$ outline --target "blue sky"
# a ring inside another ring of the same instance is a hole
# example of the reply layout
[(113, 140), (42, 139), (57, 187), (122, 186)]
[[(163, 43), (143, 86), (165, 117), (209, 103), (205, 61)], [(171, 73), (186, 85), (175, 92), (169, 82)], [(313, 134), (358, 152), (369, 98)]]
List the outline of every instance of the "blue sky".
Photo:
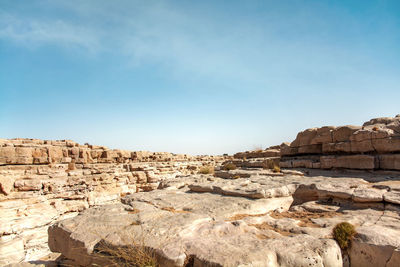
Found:
[(196, 154), (213, 154), (230, 153), (278, 144), (294, 139), (298, 131), (314, 126), (359, 124), (373, 117), (394, 116), (400, 113), (400, 1), (312, 1), (133, 1), (129, 0), (65, 1), (36, 0), (30, 1), (0, 0), (0, 138), (24, 137), (46, 139), (69, 139), (123, 149), (161, 151)]

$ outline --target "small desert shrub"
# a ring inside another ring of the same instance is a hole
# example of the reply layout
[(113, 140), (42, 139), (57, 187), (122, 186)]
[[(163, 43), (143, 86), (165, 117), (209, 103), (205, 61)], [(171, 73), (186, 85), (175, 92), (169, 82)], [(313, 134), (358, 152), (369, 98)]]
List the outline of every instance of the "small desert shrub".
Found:
[(280, 167), (276, 165), (273, 167), (273, 172), (276, 173), (280, 173), (281, 171)]
[(350, 248), (352, 239), (356, 234), (357, 233), (354, 226), (351, 224), (347, 222), (343, 222), (338, 224), (333, 228), (333, 236), (334, 238), (338, 243), (341, 249), (345, 250), (349, 248)]
[(223, 168), (225, 170), (229, 170), (227, 171), (231, 170), (234, 170), (238, 167), (234, 164), (232, 163), (228, 163), (224, 165)]
[(199, 173), (202, 174), (213, 174), (214, 172), (214, 167), (212, 166), (204, 166), (200, 168)]

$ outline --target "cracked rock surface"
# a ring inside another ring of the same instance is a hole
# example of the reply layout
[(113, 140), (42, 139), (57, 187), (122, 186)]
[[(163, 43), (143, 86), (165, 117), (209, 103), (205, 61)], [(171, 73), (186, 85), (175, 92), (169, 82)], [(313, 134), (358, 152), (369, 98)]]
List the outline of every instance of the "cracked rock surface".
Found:
[[(399, 266), (400, 232), (400, 208), (396, 201), (400, 193), (397, 181), (386, 181), (384, 175), (379, 179), (376, 175), (369, 180), (369, 174), (364, 174), (365, 179), (357, 177), (335, 175), (329, 176), (312, 175), (306, 176), (288, 174), (273, 176), (264, 171), (251, 170), (247, 172), (247, 177), (239, 178), (223, 178), (206, 175), (194, 175), (178, 177), (163, 182), (158, 190), (128, 195), (122, 199), (122, 203), (87, 209), (77, 216), (57, 223), (49, 228), (49, 245), (52, 251), (59, 252), (71, 260), (77, 265), (88, 266), (96, 264), (104, 264), (105, 259), (94, 253), (98, 245), (103, 242), (118, 247), (135, 245), (149, 247), (155, 251), (161, 266), (184, 266), (189, 262), (195, 266), (375, 266)], [(331, 233), (334, 226), (344, 220), (355, 225), (357, 233), (349, 250), (344, 253), (333, 239)]]

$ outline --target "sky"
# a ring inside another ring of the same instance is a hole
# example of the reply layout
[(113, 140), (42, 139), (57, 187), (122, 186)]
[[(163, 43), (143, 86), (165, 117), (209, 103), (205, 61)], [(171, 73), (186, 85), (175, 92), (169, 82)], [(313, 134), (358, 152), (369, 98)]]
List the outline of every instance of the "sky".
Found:
[(307, 128), (328, 125), (358, 125), (374, 117), (394, 116), (400, 113), (400, 1), (330, 0), (235, 1), (200, 1), (70, 0), (0, 0), (0, 138), (71, 139), (80, 143), (88, 143), (122, 149), (160, 151), (194, 154), (222, 154), (261, 148), (294, 140), (298, 132)]

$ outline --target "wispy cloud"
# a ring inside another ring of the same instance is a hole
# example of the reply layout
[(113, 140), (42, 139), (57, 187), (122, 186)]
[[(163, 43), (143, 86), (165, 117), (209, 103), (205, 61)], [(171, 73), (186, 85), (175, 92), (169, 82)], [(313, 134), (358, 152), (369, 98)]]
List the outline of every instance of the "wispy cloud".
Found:
[(29, 47), (36, 48), (42, 45), (56, 45), (64, 47), (77, 48), (81, 48), (91, 52), (98, 51), (101, 47), (99, 37), (84, 27), (72, 24), (62, 20), (41, 20), (25, 18), (18, 16), (0, 14), (0, 39), (4, 39), (10, 41)]
[[(311, 83), (306, 77), (311, 77), (315, 85), (321, 76), (328, 82), (335, 82), (335, 77), (340, 76), (343, 81), (360, 74), (360, 67), (371, 65), (370, 59), (361, 52), (354, 41), (351, 49), (344, 44), (332, 44), (328, 34), (323, 34), (324, 30), (330, 32), (336, 25), (328, 25), (323, 16), (317, 15), (313, 17), (313, 25), (304, 25), (305, 17), (311, 17), (310, 10), (299, 12), (288, 17), (281, 17), (276, 13), (269, 13), (270, 19), (266, 22), (254, 21), (250, 18), (239, 20), (185, 9), (163, 1), (97, 1), (95, 6), (92, 2), (72, 1), (61, 2), (45, 1), (43, 3), (61, 12), (60, 16), (46, 17), (26, 17), (14, 12), (10, 14), (0, 14), (0, 38), (18, 43), (30, 47), (52, 44), (67, 48), (82, 49), (97, 54), (108, 52), (124, 57), (135, 66), (153, 63), (164, 68), (169, 73), (179, 77), (217, 80), (221, 83), (234, 83), (236, 87), (245, 86), (263, 87), (283, 86), (290, 76), (291, 83), (302, 82)], [(302, 31), (309, 34), (301, 35)]]

